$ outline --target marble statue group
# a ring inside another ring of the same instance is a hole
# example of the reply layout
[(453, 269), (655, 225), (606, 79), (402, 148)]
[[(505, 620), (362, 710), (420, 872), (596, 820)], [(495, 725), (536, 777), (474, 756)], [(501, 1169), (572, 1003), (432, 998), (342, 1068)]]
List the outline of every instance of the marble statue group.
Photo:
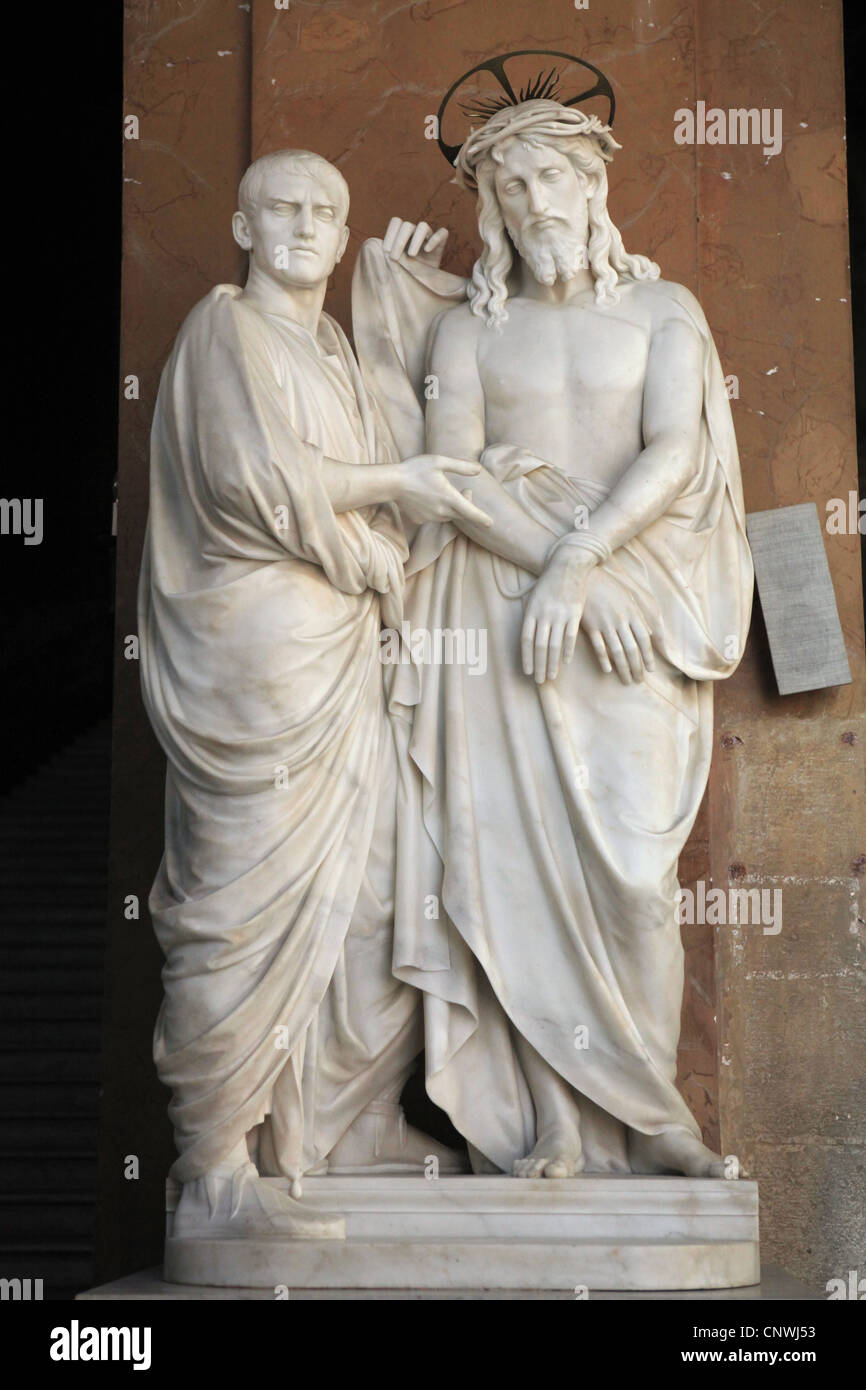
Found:
[[(723, 1175), (675, 1083), (684, 961), (676, 912), (677, 863), (703, 797), (711, 758), (712, 684), (737, 668), (749, 623), (752, 577), (734, 432), (720, 363), (699, 303), (643, 255), (628, 253), (607, 208), (607, 170), (619, 146), (599, 118), (543, 97), (507, 104), (469, 134), (456, 160), (456, 179), (476, 201), (480, 250), (468, 281), (441, 268), (448, 231), (396, 217), (356, 257), (352, 303), (354, 346), (322, 306), (330, 274), (348, 247), (349, 190), (339, 170), (311, 151), (281, 150), (257, 160), (243, 176), (232, 230), (250, 260), (245, 286), (219, 285), (186, 317), (163, 375), (152, 431), (150, 512), (140, 587), (142, 682), (148, 712), (167, 759), (165, 851), (149, 904), (166, 965), (154, 1049), (178, 1148), (176, 1238), (341, 1239), (342, 1219), (305, 1201), (304, 1179), (326, 1175), (491, 1174), (556, 1182), (582, 1173)], [(400, 1093), (414, 1067), (465, 1143), (452, 1149), (407, 1125)], [(408, 633), (485, 633), (485, 665), (417, 658)], [(381, 660), (383, 629), (406, 641), (405, 660)]]

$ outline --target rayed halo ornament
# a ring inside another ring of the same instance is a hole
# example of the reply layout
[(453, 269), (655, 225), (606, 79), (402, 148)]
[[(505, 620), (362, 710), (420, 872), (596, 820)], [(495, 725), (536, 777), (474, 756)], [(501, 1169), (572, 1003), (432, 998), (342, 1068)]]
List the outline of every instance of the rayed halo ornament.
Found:
[[(548, 50), (520, 50), (496, 56), (478, 64), (458, 78), (445, 95), (437, 115), (438, 147), (452, 167), (465, 140), (472, 131), (501, 109), (534, 99), (554, 100), (566, 107), (575, 107), (594, 100), (607, 102), (608, 111), (602, 122), (609, 127), (613, 124), (615, 109), (615, 98), (610, 82), (600, 70), (587, 61), (570, 54)], [(459, 128), (460, 117), (455, 118), (454, 105), (467, 125), (457, 144), (444, 138), (446, 112), (450, 106), (449, 124)], [(558, 60), (552, 65), (544, 64), (531, 76), (527, 76), (528, 66), (517, 61), (534, 58)], [(581, 88), (580, 78), (591, 78), (590, 84)], [(574, 66), (584, 71), (580, 73), (566, 72)], [(564, 94), (569, 87), (572, 94)], [(520, 69), (524, 77), (517, 76)]]

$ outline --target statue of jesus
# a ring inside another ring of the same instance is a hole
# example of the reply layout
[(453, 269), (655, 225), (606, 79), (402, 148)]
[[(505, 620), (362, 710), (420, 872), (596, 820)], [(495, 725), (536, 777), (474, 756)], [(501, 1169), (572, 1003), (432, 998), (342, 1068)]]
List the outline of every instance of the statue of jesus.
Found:
[(747, 635), (753, 585), (736, 446), (719, 360), (700, 307), (686, 288), (662, 281), (649, 258), (628, 254), (607, 210), (607, 166), (619, 146), (598, 118), (544, 98), (505, 106), (467, 138), (456, 161), (458, 181), (476, 194), (482, 250), (467, 284), (438, 268), (445, 234), (394, 218), (383, 242), (367, 242), (355, 273), (354, 326), (360, 361), (406, 457), (423, 449), (483, 465), (477, 478), (456, 480), (495, 523), (488, 529), (468, 520), (419, 527), (407, 566), (406, 616), (412, 628), (487, 629), (487, 678), (454, 666), (395, 665), (390, 701), (402, 757), (394, 973), (424, 993), (427, 1088), (468, 1141), (475, 1170), (557, 1179), (586, 1170), (724, 1176), (675, 1083), (684, 958), (676, 916), (677, 862), (701, 804), (711, 757), (712, 683), (735, 670)]

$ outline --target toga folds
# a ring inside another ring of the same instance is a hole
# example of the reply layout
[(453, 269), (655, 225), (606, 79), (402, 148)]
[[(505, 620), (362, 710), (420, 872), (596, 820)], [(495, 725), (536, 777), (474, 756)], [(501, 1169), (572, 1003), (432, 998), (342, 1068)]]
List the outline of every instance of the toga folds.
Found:
[[(318, 475), (323, 456), (361, 465), (394, 457), (393, 443), (375, 413), (343, 333), (326, 315), (316, 338), (296, 322), (249, 306), (236, 286), (222, 285), (197, 305), (185, 321), (162, 377), (152, 432), (150, 510), (139, 593), (142, 685), (146, 707), (168, 760), (164, 857), (149, 902), (163, 952), (165, 997), (156, 1027), (154, 1048), (160, 1079), (173, 1090), (170, 1112), (180, 1156), (171, 1171), (182, 1183), (205, 1173), (262, 1121), (269, 1168), (294, 1178), (322, 1156), (394, 1072), (420, 1046), (402, 996), (413, 993), (390, 976), (390, 921), (387, 925), (388, 982), (368, 1024), (353, 1018), (346, 996), (346, 934), (363, 893), (380, 783), (387, 780), (389, 752), (379, 647), (380, 623), (400, 621), (406, 544), (398, 517), (391, 505), (335, 514)], [(362, 961), (376, 923), (366, 924), (355, 956)], [(348, 1067), (345, 1041), (363, 1060)]]
[[(457, 665), (396, 665), (389, 701), (402, 751), (394, 967), (397, 975), (424, 990), (427, 1087), (473, 1147), (503, 1170), (532, 1149), (536, 1139), (534, 1109), (513, 1037), (516, 1029), (576, 1092), (587, 1169), (627, 1172), (626, 1127), (652, 1135), (677, 1126), (700, 1132), (675, 1083), (683, 978), (683, 954), (675, 908), (677, 862), (698, 811), (711, 762), (712, 682), (733, 672), (743, 650), (750, 616), (752, 580), (736, 445), (721, 367), (704, 317), (694, 298), (679, 286), (649, 285), (698, 329), (704, 344), (703, 416), (693, 478), (667, 514), (615, 553), (607, 565), (646, 611), (661, 618), (655, 671), (631, 686), (602, 671), (586, 637), (580, 634), (573, 662), (540, 687), (521, 670), (522, 601), (534, 578), (445, 525), (420, 527), (408, 564), (404, 619), (414, 628), (486, 629), (488, 665), (484, 676)], [(416, 261), (391, 261), (376, 240), (362, 248), (352, 296), (358, 357), (404, 455), (423, 447), (425, 344), (434, 318), (465, 295), (465, 282)], [(592, 510), (606, 494), (597, 483), (561, 471), (514, 440), (488, 445), (480, 461), (555, 539), (571, 529), (578, 504)]]

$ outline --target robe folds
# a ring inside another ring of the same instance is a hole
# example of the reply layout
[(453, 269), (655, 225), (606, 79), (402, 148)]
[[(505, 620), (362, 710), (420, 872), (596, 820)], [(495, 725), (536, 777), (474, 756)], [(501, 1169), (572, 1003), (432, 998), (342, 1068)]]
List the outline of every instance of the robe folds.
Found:
[[(516, 1029), (576, 1092), (588, 1170), (628, 1171), (627, 1128), (653, 1135), (675, 1127), (700, 1132), (674, 1081), (683, 984), (683, 954), (675, 907), (677, 863), (705, 790), (711, 754), (713, 681), (731, 674), (742, 655), (751, 611), (752, 575), (735, 438), (720, 364), (703, 313), (681, 286), (648, 285), (699, 332), (705, 349), (703, 411), (693, 477), (668, 513), (616, 552), (606, 564), (657, 625), (656, 670), (634, 685), (602, 672), (584, 633), (571, 663), (541, 687), (521, 672), (520, 633), (531, 576), (445, 525), (423, 525), (412, 542), (404, 614), (411, 628), (486, 629), (488, 662), (484, 676), (458, 665), (394, 665), (389, 699), (401, 752), (394, 965), (397, 975), (424, 990), (427, 1090), (479, 1153), (506, 1171), (536, 1143), (535, 1114), (514, 1036)], [(423, 447), (425, 344), (437, 315), (465, 296), (465, 281), (406, 258), (393, 262), (376, 240), (363, 247), (353, 286), (354, 331), (359, 360), (404, 456)], [(607, 491), (591, 480), (569, 475), (513, 440), (488, 444), (480, 461), (554, 540), (570, 531), (578, 504), (592, 512)]]
[[(149, 903), (163, 953), (165, 997), (155, 1029), (154, 1052), (160, 1078), (172, 1091), (170, 1114), (180, 1155), (171, 1172), (182, 1183), (203, 1174), (265, 1119), (271, 1168), (294, 1178), (327, 1149), (380, 1089), (411, 1028), (406, 1010), (396, 1009), (390, 1041), (368, 1040), (366, 1078), (356, 1080), (347, 1108), (331, 1105), (320, 1131), (312, 1133), (320, 1007), (337, 982), (327, 1010), (353, 1029), (345, 1007), (345, 942), (360, 897), (374, 898), (378, 888), (364, 880), (381, 786), (392, 773), (379, 652), (380, 625), (400, 621), (406, 543), (397, 514), (390, 504), (336, 515), (318, 475), (323, 456), (361, 465), (394, 458), (394, 446), (363, 384), (348, 343), (338, 326), (324, 315), (317, 339), (292, 320), (253, 308), (235, 286), (221, 285), (189, 313), (162, 376), (152, 432), (150, 509), (139, 591), (142, 690), (149, 716), (168, 759), (164, 855)], [(389, 990), (409, 994), (389, 973)]]

